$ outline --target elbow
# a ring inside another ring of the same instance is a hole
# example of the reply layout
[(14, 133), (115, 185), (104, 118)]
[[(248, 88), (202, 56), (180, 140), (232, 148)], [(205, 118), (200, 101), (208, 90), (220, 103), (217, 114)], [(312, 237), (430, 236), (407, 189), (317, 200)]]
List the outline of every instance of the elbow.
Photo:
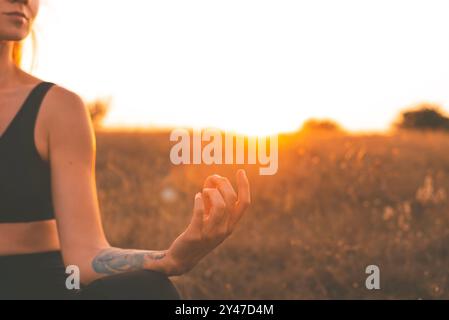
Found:
[(64, 264), (66, 269), (66, 272), (68, 276), (72, 275), (78, 278), (79, 282), (83, 285), (87, 285), (94, 281), (98, 279), (103, 275), (96, 273), (92, 266), (92, 262), (98, 254), (101, 251), (109, 247), (97, 247), (95, 248), (68, 248), (62, 250)]

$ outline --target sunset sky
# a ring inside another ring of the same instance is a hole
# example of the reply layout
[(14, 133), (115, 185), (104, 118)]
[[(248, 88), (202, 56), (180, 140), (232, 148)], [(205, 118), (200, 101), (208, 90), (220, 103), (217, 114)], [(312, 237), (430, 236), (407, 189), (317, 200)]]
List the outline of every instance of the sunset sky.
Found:
[(41, 13), (36, 26), (38, 45), (36, 75), (65, 86), (88, 99), (111, 96), (113, 103), (106, 122), (109, 126), (125, 125), (130, 126), (211, 126), (254, 134), (263, 134), (297, 129), (303, 120), (312, 117), (332, 118), (351, 130), (377, 130), (387, 128), (400, 109), (422, 101), (438, 103), (449, 109), (449, 0), (379, 0), (373, 1), (351, 0), (311, 0), (305, 1), (269, 0), (166, 0), (162, 1), (142, 0), (43, 0)]

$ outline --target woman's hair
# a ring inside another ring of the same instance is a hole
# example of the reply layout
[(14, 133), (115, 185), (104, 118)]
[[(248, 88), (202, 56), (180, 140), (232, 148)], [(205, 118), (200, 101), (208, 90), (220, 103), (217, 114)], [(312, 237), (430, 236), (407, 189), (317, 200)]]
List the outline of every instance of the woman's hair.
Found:
[(12, 57), (14, 64), (18, 67), (22, 66), (21, 65), (22, 59), (22, 55), (23, 43), (21, 42), (14, 42), (12, 53)]
[[(28, 39), (28, 38), (21, 41), (17, 41), (13, 43), (12, 58), (13, 62), (18, 68), (22, 67), (23, 58), (24, 44)], [(31, 63), (30, 67), (30, 71), (34, 69), (36, 61), (37, 41), (36, 37), (36, 33), (32, 30), (29, 36), (31, 46), (26, 45), (26, 50), (30, 50), (31, 56), (31, 61), (26, 61), (27, 64)]]

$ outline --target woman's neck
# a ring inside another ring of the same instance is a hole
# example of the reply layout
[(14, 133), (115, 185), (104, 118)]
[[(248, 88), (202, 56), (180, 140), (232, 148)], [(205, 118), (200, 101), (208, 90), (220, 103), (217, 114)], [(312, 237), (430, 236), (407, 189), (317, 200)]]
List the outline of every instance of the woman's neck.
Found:
[(14, 64), (12, 57), (12, 43), (8, 41), (0, 41), (0, 87), (4, 87), (8, 85), (11, 81), (14, 75), (16, 74), (17, 70), (16, 66)]

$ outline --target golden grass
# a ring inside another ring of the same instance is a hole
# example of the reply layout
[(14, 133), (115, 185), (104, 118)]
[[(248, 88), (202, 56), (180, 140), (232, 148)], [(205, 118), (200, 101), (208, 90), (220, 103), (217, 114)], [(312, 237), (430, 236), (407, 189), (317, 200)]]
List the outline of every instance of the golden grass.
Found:
[[(276, 176), (259, 176), (257, 166), (247, 168), (252, 185), (253, 205), (237, 230), (223, 245), (204, 260), (190, 273), (174, 280), (185, 299), (308, 299), (449, 298), (449, 213), (446, 195), (449, 185), (449, 136), (441, 133), (407, 133), (392, 135), (349, 136), (344, 134), (317, 137), (312, 135), (283, 137), (280, 142), (279, 171)], [(167, 133), (98, 132), (98, 148), (97, 177), (104, 224), (111, 243), (117, 246), (150, 249), (165, 249), (178, 234), (182, 232), (190, 220), (193, 197), (208, 174), (217, 173), (233, 178), (237, 166), (172, 166), (169, 160), (170, 144)], [(365, 267), (373, 263), (381, 268), (381, 290), (374, 292), (365, 289)]]

